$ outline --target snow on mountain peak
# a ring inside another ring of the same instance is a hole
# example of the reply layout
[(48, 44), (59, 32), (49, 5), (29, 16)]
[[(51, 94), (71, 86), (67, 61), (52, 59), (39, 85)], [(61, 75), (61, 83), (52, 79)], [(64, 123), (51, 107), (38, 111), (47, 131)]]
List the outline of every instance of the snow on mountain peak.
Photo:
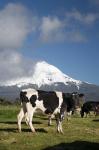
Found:
[(65, 78), (63, 74), (59, 69), (54, 66), (49, 64), (44, 61), (40, 62), (38, 62), (35, 67), (33, 77), (34, 82), (35, 80), (35, 84), (38, 84), (36, 85), (41, 86), (43, 84), (52, 84), (54, 81), (54, 83), (57, 82), (61, 82), (66, 83)]
[(80, 80), (76, 80), (72, 78), (71, 78), (67, 75), (66, 75), (63, 73), (56, 67), (47, 63), (44, 61), (40, 62), (38, 62), (35, 67), (33, 76), (33, 80), (38, 87), (40, 87), (40, 86), (45, 84), (50, 85), (54, 83), (60, 83), (58, 82), (63, 83), (66, 85), (68, 85), (70, 83), (75, 84), (79, 90), (79, 86), (82, 82)]
[(17, 85), (19, 87), (23, 87), (21, 86), (31, 84), (35, 84), (39, 87), (43, 85), (50, 85), (55, 83), (59, 83), (60, 82), (66, 84), (64, 85), (68, 85), (70, 83), (75, 84), (78, 88), (79, 90), (79, 86), (82, 82), (78, 80), (76, 80), (72, 78), (71, 78), (63, 73), (56, 67), (47, 63), (48, 62), (42, 61), (41, 62), (37, 62), (34, 68), (34, 72), (32, 73), (31, 77), (25, 77), (14, 80), (8, 81), (3, 85), (8, 86)]

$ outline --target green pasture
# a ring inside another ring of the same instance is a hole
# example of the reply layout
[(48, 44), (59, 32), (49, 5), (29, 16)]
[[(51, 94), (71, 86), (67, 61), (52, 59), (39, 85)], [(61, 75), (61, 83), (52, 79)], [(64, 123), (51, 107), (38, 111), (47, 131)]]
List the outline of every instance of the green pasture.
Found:
[(82, 118), (78, 115), (72, 117), (68, 122), (66, 118), (63, 122), (63, 128), (64, 134), (58, 134), (56, 131), (56, 123), (53, 119), (52, 126), (48, 127), (47, 123), (48, 121), (47, 116), (42, 115), (38, 114), (35, 114), (33, 119), (33, 123), (37, 133), (33, 134), (23, 120), (22, 125), (22, 133), (18, 133), (17, 126), (17, 115), (20, 109), (20, 106), (11, 105), (5, 106), (1, 105), (0, 108), (0, 150), (99, 150), (99, 118), (97, 115), (96, 119), (93, 115), (87, 118)]

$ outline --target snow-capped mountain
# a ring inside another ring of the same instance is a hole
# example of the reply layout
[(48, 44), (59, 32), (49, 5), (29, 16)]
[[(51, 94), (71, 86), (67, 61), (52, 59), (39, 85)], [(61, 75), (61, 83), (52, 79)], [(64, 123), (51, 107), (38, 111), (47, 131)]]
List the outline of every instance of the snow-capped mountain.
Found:
[(34, 88), (49, 91), (58, 90), (56, 91), (69, 92), (80, 92), (85, 93), (87, 99), (90, 100), (99, 100), (99, 86), (94, 85), (89, 83), (80, 81), (81, 80), (76, 80), (63, 73), (57, 68), (55, 66), (51, 65), (44, 61), (41, 61), (36, 63), (32, 73), (31, 72), (31, 76), (27, 77), (20, 78), (11, 80), (1, 84), (0, 89), (0, 96), (3, 96), (12, 98), (19, 97), (19, 93), (21, 89), (26, 88)]
[(33, 78), (34, 84), (38, 85), (39, 89), (42, 85), (51, 85), (57, 83), (64, 83), (62, 84), (67, 85), (72, 82), (73, 83), (79, 88), (79, 86), (82, 82), (78, 80), (74, 80), (76, 79), (71, 78), (63, 73), (57, 68), (56, 67), (45, 62), (38, 62), (35, 67), (35, 72), (34, 70)]
[(76, 80), (72, 78), (71, 78), (63, 73), (57, 68), (54, 66), (49, 64), (44, 61), (36, 63), (35, 68), (33, 74), (29, 77), (25, 77), (12, 80), (6, 82), (1, 85), (6, 86), (15, 86), (15, 85), (19, 87), (26, 86), (24, 85), (34, 84), (38, 86), (38, 88), (39, 88), (44, 85), (51, 85), (57, 83), (55, 84), (59, 83), (63, 83), (65, 85), (69, 85), (71, 83), (78, 87), (79, 90), (80, 83), (81, 84), (83, 83), (79, 80)]

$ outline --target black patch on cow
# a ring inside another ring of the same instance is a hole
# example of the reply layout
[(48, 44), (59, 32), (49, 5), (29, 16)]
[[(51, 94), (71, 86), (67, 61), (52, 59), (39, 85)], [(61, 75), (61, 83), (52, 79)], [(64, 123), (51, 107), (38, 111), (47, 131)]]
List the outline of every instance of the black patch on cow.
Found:
[(70, 93), (62, 93), (63, 101), (63, 103), (61, 107), (64, 109), (64, 108), (68, 110), (66, 111), (69, 112), (69, 111), (74, 109), (75, 105), (75, 103), (73, 99), (73, 95)]
[(61, 106), (60, 112), (61, 114), (65, 112), (66, 110), (67, 112), (67, 104), (63, 101), (62, 105)]
[(48, 114), (52, 114), (54, 111), (59, 105), (59, 96), (58, 98), (56, 93), (51, 91), (51, 92), (42, 91), (38, 90), (38, 98), (39, 102), (41, 100), (43, 100), (43, 104), (46, 109), (45, 113)]
[(89, 111), (94, 111), (94, 110), (97, 106), (98, 104), (99, 106), (99, 102), (90, 101), (83, 104), (83, 109), (86, 110), (87, 109)]
[(36, 95), (32, 95), (30, 98), (30, 102), (32, 105), (32, 107), (35, 107), (37, 105), (35, 103), (37, 99), (37, 96)]
[(94, 111), (95, 112), (98, 105), (99, 107), (99, 102), (95, 101), (97, 102), (93, 101), (87, 101), (89, 102), (85, 102), (82, 107), (81, 110), (81, 117), (85, 116), (84, 115), (84, 112), (88, 114), (89, 113), (91, 112), (89, 111)]
[(79, 97), (84, 97), (84, 95), (85, 94), (81, 93), (80, 92)]
[(23, 102), (27, 102), (25, 103), (29, 102), (28, 98), (26, 96), (27, 92), (25, 92), (21, 91), (20, 94), (20, 100)]

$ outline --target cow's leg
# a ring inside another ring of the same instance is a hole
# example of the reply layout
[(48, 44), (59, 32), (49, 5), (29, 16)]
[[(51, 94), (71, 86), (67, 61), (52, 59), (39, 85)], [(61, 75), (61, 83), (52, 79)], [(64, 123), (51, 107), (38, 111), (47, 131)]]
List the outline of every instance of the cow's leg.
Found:
[(20, 133), (21, 131), (21, 122), (24, 116), (24, 112), (22, 107), (18, 115), (17, 114), (18, 125), (18, 129)]
[(29, 122), (29, 119), (27, 113), (26, 112), (24, 118), (25, 116), (25, 121), (28, 126)]
[(57, 128), (57, 132), (59, 132), (59, 116), (57, 115), (55, 115), (56, 122)]
[(56, 118), (57, 130), (58, 134), (60, 131), (59, 124), (59, 120), (56, 116)]
[(59, 115), (54, 117), (56, 117), (57, 130), (58, 133), (63, 133), (62, 125), (62, 121), (59, 116)]
[(59, 126), (59, 132), (62, 133), (63, 133), (62, 125), (62, 121), (59, 120), (59, 124), (58, 122)]
[(51, 126), (52, 122), (52, 117), (50, 116), (52, 115), (48, 116), (48, 126)]
[(86, 112), (86, 119), (90, 114), (90, 112)]
[(59, 123), (60, 133), (64, 134), (63, 133), (62, 122), (64, 119), (65, 112), (61, 112), (63, 113), (60, 113), (59, 118)]
[(61, 121), (57, 119), (57, 132), (59, 133), (63, 133), (62, 125), (62, 121)]
[(34, 126), (33, 128), (32, 120), (34, 112), (34, 110), (31, 110), (31, 111), (27, 113), (27, 114), (29, 121), (28, 123), (32, 132), (34, 133), (35, 131)]
[(72, 111), (68, 111), (70, 112), (67, 112), (67, 121), (69, 121), (71, 119)]

